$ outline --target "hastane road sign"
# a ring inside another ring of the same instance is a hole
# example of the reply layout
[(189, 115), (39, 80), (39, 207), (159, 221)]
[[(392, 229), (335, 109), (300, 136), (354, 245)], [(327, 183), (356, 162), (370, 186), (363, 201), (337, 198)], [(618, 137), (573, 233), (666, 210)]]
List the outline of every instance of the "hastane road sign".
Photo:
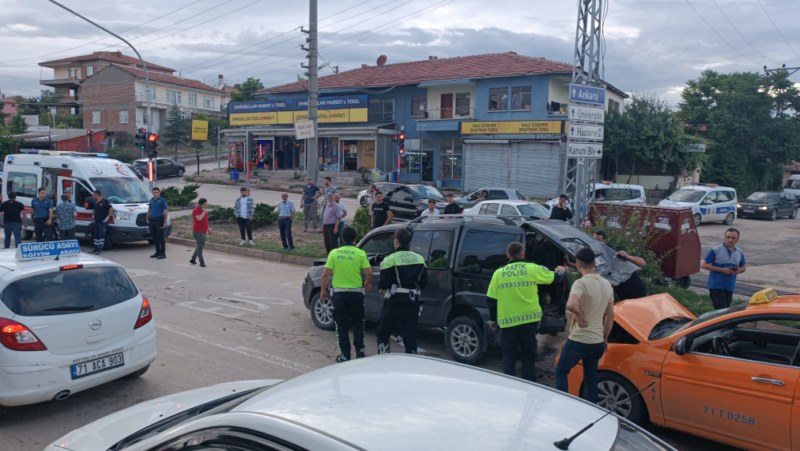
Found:
[(570, 122), (582, 122), (596, 124), (600, 124), (604, 123), (605, 111), (603, 106), (595, 106), (571, 104), (568, 107), (568, 118)]
[(573, 158), (602, 159), (603, 146), (602, 143), (585, 143), (567, 142), (567, 158)]
[(569, 87), (570, 99), (569, 97), (570, 103), (582, 103), (594, 105), (605, 105), (605, 89), (603, 88), (571, 83)]
[(569, 123), (567, 131), (568, 139), (573, 140), (597, 141), (602, 142), (604, 137), (604, 125), (586, 125), (571, 123)]

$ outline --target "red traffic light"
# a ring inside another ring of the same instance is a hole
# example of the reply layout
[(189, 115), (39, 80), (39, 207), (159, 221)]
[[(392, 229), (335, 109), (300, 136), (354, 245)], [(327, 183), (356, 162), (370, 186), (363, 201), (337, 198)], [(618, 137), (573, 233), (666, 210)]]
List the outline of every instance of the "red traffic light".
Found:
[(87, 130), (86, 133), (89, 137), (90, 136), (93, 134), (93, 131), (91, 130)]
[(402, 155), (405, 153), (405, 148), (401, 147), (399, 149), (399, 154)]
[(150, 133), (147, 138), (149, 142), (153, 143), (157, 142), (159, 138), (157, 134), (153, 133)]
[(404, 133), (400, 133), (398, 136), (399, 141), (400, 140), (404, 140), (405, 139), (405, 135)]

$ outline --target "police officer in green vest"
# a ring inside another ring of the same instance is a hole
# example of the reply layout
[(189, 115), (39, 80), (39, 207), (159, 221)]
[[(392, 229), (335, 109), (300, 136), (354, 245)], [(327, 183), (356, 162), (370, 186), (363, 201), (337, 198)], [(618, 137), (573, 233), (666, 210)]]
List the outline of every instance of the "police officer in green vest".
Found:
[(364, 297), (365, 291), (370, 289), (373, 272), (365, 252), (354, 245), (356, 234), (355, 228), (347, 227), (341, 232), (344, 243), (341, 247), (334, 249), (328, 254), (322, 276), (320, 298), (326, 298), (328, 283), (332, 273), (333, 307), (333, 318), (335, 323), (338, 343), (340, 353), (336, 358), (336, 362), (342, 362), (350, 360), (352, 355), (349, 334), (351, 327), (353, 331), (353, 343), (356, 358), (361, 358), (365, 356), (364, 338)]
[(496, 270), (493, 275), (487, 293), (489, 300), (491, 320), (488, 325), (495, 331), (499, 324), (501, 331), (501, 340), (503, 360), (503, 373), (510, 375), (515, 375), (516, 360), (521, 357), (523, 378), (535, 382), (535, 365), (537, 353), (537, 341), (536, 336), (542, 316), (542, 309), (539, 302), (538, 285), (561, 282), (565, 275), (565, 267), (557, 266), (554, 272), (539, 265), (525, 261), (525, 248), (521, 242), (512, 242), (507, 246), (506, 255), (510, 261), (507, 265)]
[(382, 309), (377, 331), (378, 351), (381, 354), (390, 352), (390, 335), (395, 330), (399, 330), (402, 336), (406, 353), (417, 354), (417, 322), (420, 312), (421, 305), (420, 292), (427, 284), (427, 271), (424, 258), (420, 255), (409, 250), (411, 235), (407, 230), (401, 229), (394, 234), (394, 246), (396, 251), (385, 258), (381, 265), (379, 288), (383, 291), (386, 300)]

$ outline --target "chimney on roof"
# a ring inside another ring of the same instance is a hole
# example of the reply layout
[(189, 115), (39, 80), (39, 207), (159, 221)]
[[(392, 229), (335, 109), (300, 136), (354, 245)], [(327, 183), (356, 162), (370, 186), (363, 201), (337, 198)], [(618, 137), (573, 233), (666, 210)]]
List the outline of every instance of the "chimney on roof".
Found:
[(377, 60), (377, 66), (380, 67), (384, 66), (387, 61), (388, 57), (384, 54), (383, 54), (379, 56)]
[(430, 61), (434, 60), (434, 56), (430, 55), (429, 54), (428, 60)]
[(121, 51), (117, 51), (115, 52), (117, 56), (121, 57), (122, 55)]
[(368, 65), (367, 64), (363, 64), (362, 63), (361, 68), (364, 69), (368, 68)]
[(218, 82), (216, 86), (217, 89), (222, 89), (226, 86), (225, 85), (223, 74), (219, 74), (218, 77)]

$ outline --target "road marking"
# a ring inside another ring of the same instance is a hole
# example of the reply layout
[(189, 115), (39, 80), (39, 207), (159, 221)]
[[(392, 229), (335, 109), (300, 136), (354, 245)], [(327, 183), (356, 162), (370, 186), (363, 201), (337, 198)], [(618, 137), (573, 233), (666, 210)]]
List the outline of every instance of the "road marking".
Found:
[(155, 327), (175, 334), (198, 341), (205, 344), (229, 351), (237, 353), (241, 355), (294, 371), (301, 374), (312, 370), (313, 368), (304, 364), (250, 348), (243, 346), (231, 346), (220, 343), (218, 340), (207, 337), (194, 331), (187, 330), (174, 325), (158, 322)]
[[(177, 306), (217, 315), (233, 319), (241, 318), (250, 314), (258, 314), (269, 309), (272, 305), (279, 306), (286, 306), (293, 305), (295, 302), (284, 298), (268, 297), (249, 294), (245, 292), (235, 292), (229, 297), (219, 297), (212, 299), (195, 298), (194, 300), (180, 302), (175, 304)], [(240, 310), (232, 313), (225, 312), (225, 309)], [(213, 304), (210, 306), (204, 306), (200, 303)]]

